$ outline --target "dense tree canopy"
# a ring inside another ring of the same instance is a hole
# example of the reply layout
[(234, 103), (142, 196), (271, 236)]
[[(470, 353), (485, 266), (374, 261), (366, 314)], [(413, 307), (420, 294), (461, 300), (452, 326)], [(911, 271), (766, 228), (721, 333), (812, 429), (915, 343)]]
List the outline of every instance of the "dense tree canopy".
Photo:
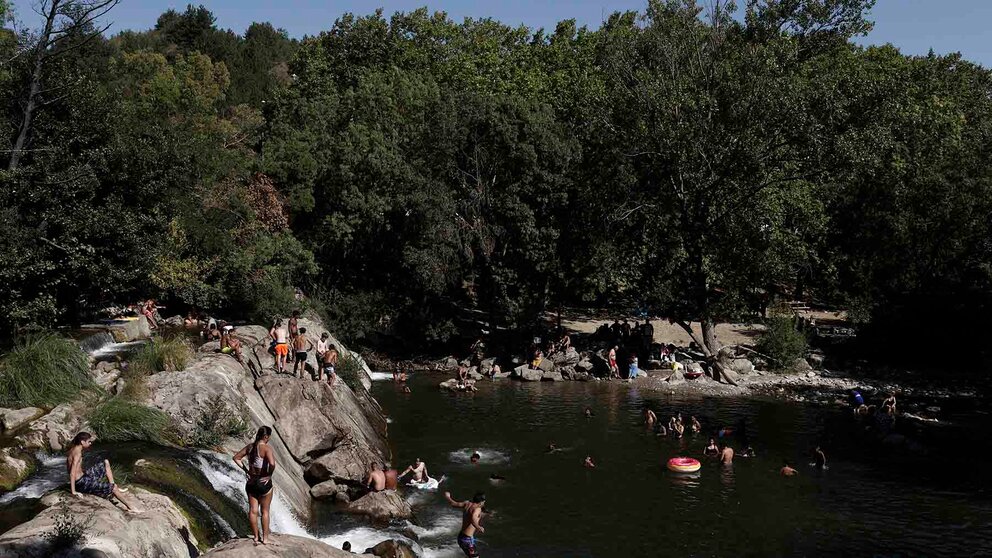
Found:
[(45, 44), (32, 35), (0, 34), (8, 155), (15, 151), (39, 51), (45, 61), (21, 164), (0, 176), (3, 209), (0, 314), (5, 330), (83, 318), (98, 305), (146, 294), (231, 315), (262, 317), (289, 309), (294, 286), (309, 293), (348, 338), (392, 333), (413, 342), (446, 339), (456, 331), (457, 317), (471, 311), (494, 327), (528, 327), (543, 310), (563, 304), (644, 306), (679, 323), (703, 321), (702, 348), (712, 354), (720, 347), (711, 327), (722, 320), (753, 319), (771, 292), (795, 292), (848, 308), (862, 324), (899, 324), (910, 309), (974, 324), (992, 294), (992, 181), (987, 163), (992, 129), (992, 74), (958, 55), (907, 57), (890, 46), (862, 48), (850, 40), (872, 28), (864, 16), (871, 0), (749, 0), (735, 13), (733, 4), (651, 0), (642, 13), (616, 13), (594, 31), (565, 18), (553, 31), (512, 27), (487, 19), (454, 22), (443, 13), (345, 14), (326, 32), (297, 41), (266, 23), (254, 23), (242, 35), (220, 28), (204, 6), (164, 12), (153, 29), (94, 39), (92, 26), (58, 44)]

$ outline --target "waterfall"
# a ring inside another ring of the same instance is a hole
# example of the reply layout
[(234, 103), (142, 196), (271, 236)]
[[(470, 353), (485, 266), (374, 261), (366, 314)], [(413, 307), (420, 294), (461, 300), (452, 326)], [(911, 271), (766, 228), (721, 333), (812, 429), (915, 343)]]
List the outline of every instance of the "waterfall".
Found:
[(40, 498), (50, 491), (62, 486), (67, 486), (66, 457), (39, 452), (36, 456), (38, 465), (34, 473), (14, 490), (0, 496), (0, 505), (4, 505), (19, 499), (36, 499)]
[(114, 344), (115, 340), (111, 333), (104, 330), (100, 330), (80, 340), (79, 343), (80, 347), (88, 354), (92, 354), (108, 345)]

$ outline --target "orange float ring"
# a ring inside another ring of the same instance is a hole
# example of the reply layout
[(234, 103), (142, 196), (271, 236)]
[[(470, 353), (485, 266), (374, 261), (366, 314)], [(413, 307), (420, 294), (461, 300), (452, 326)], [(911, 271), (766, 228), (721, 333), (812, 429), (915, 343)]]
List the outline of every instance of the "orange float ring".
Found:
[(694, 473), (699, 471), (701, 467), (701, 463), (697, 459), (686, 457), (675, 457), (668, 460), (667, 467), (670, 471), (678, 473)]

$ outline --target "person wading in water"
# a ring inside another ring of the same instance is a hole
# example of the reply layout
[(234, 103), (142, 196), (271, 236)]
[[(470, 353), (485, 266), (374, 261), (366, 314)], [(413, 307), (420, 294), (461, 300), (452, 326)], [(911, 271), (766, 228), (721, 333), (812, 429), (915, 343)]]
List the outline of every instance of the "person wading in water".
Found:
[(71, 442), (67, 458), (67, 465), (71, 495), (79, 497), (82, 493), (108, 499), (112, 496), (116, 497), (130, 512), (141, 513), (142, 511), (126, 501), (122, 494), (127, 490), (119, 488), (116, 483), (108, 460), (103, 460), (84, 470), (83, 465), (83, 451), (89, 449), (93, 442), (94, 438), (89, 432), (79, 432)]
[(451, 506), (463, 510), (462, 526), (457, 539), (458, 545), (468, 558), (477, 558), (481, 555), (477, 551), (475, 536), (476, 532), (483, 534), (485, 530), (480, 523), (484, 512), (485, 494), (478, 491), (470, 501), (457, 501), (451, 498), (450, 492), (445, 492), (444, 496)]
[[(268, 443), (273, 430), (267, 426), (263, 426), (258, 429), (254, 442), (246, 446), (234, 456), (234, 463), (248, 474), (248, 478), (245, 487), (249, 502), (249, 519), (255, 544), (265, 544), (270, 536), (269, 519), (270, 515), (269, 510), (273, 495), (272, 476), (276, 468), (274, 452)], [(258, 525), (259, 507), (261, 511), (262, 535), (260, 538)], [(247, 456), (249, 465), (244, 465), (242, 461)]]

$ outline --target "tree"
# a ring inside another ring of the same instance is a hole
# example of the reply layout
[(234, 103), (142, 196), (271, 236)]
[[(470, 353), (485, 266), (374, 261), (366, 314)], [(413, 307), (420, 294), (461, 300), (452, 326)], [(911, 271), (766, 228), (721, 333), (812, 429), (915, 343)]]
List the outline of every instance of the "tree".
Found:
[[(695, 1), (652, 1), (644, 17), (643, 31), (615, 48), (609, 67), (611, 91), (622, 110), (611, 117), (639, 181), (621, 195), (612, 218), (629, 223), (624, 236), (641, 249), (634, 262), (642, 270), (638, 287), (662, 312), (689, 332), (723, 378), (733, 382), (732, 374), (715, 360), (721, 346), (715, 335), (716, 322), (745, 315), (754, 292), (776, 282), (788, 281), (813, 260), (825, 226), (824, 209), (816, 194), (816, 179), (824, 170), (818, 146), (820, 128), (813, 106), (826, 100), (810, 87), (806, 74), (812, 61), (846, 45), (825, 42), (809, 53), (805, 34), (774, 31), (790, 26), (843, 36), (850, 29), (863, 29), (855, 2), (802, 3), (750, 2), (746, 24), (733, 19), (727, 5), (717, 3), (704, 22)], [(829, 10), (782, 11), (783, 6), (826, 6)], [(692, 319), (701, 322), (701, 336), (689, 327)]]
[(94, 26), (96, 21), (108, 13), (121, 0), (42, 0), (38, 10), (46, 18), (43, 27), (32, 44), (24, 50), (32, 56), (31, 73), (23, 98), (21, 119), (8, 162), (8, 172), (17, 170), (24, 155), (31, 132), (32, 124), (37, 112), (53, 101), (52, 94), (64, 92), (64, 85), (46, 84), (45, 68), (54, 57), (62, 56), (101, 35), (110, 25), (98, 29)]

